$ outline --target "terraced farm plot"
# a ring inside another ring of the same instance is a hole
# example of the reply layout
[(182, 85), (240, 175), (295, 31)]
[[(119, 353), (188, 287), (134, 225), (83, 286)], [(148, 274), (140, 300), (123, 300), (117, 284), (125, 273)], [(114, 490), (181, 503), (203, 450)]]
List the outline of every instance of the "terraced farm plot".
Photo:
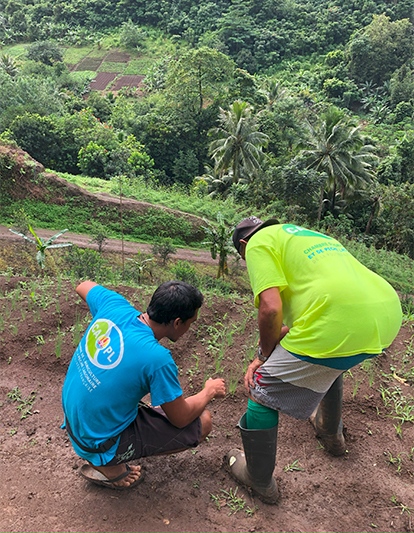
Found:
[(96, 58), (89, 58), (87, 57), (78, 63), (74, 70), (79, 71), (97, 71), (102, 62), (102, 59)]
[(96, 77), (90, 84), (90, 89), (93, 90), (105, 90), (110, 83), (114, 80), (117, 74), (113, 72), (99, 72)]
[(117, 91), (121, 89), (123, 87), (138, 87), (142, 84), (141, 83), (145, 76), (141, 75), (126, 75), (120, 77), (112, 88), (112, 90)]
[(130, 60), (130, 55), (124, 52), (114, 51), (112, 52), (111, 52), (105, 57), (105, 61), (123, 63), (128, 63)]

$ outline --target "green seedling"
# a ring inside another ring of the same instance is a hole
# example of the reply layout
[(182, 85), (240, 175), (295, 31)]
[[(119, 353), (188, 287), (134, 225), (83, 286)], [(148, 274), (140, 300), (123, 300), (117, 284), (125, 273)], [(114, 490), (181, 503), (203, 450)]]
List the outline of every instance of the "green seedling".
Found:
[(251, 516), (255, 513), (256, 509), (253, 509), (247, 506), (245, 500), (237, 495), (238, 489), (237, 487), (234, 491), (230, 487), (228, 491), (221, 489), (221, 494), (219, 495), (210, 494), (211, 498), (216, 505), (217, 509), (221, 510), (223, 507), (227, 507), (230, 509), (229, 516), (243, 510), (250, 516)]
[(292, 462), (292, 463), (287, 465), (283, 468), (284, 472), (303, 471), (304, 471), (304, 467), (303, 469), (300, 464), (298, 459), (297, 459)]
[(7, 397), (13, 402), (17, 402), (17, 409), (21, 414), (21, 419), (24, 419), (33, 414), (31, 410), (36, 398), (36, 392), (32, 391), (26, 398), (23, 398), (19, 387), (16, 387), (7, 393)]
[(391, 498), (391, 502), (395, 505), (395, 507), (400, 509), (401, 510), (401, 514), (406, 513), (409, 515), (411, 515), (411, 513), (414, 509), (409, 507), (402, 502), (398, 500), (398, 499), (394, 494)]
[(62, 345), (63, 343), (64, 331), (63, 334), (58, 326), (56, 341), (55, 342), (55, 354), (57, 359), (60, 359), (62, 351)]
[(45, 343), (45, 341), (43, 335), (37, 335), (35, 336), (37, 345), (44, 345)]
[(234, 395), (237, 389), (238, 384), (239, 380), (239, 377), (237, 373), (232, 371), (231, 373), (230, 371), (230, 378), (229, 376), (228, 387), (229, 393), (232, 397)]
[(392, 412), (388, 416), (396, 420), (394, 427), (398, 436), (402, 438), (402, 425), (407, 422), (414, 423), (414, 399), (410, 396), (404, 396), (400, 387), (398, 386), (387, 388), (381, 385), (380, 390), (381, 398), (385, 407), (389, 408)]
[(396, 467), (396, 471), (399, 475), (401, 472), (403, 464), (403, 461), (400, 453), (398, 455), (394, 457), (391, 452), (388, 452), (388, 462)]

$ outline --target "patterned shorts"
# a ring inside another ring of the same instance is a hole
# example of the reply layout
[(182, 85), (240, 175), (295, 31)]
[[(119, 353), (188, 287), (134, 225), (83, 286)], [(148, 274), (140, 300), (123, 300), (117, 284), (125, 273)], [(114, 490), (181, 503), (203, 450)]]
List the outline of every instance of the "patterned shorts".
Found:
[(256, 371), (254, 377), (255, 387), (250, 390), (252, 398), (258, 403), (286, 414), (298, 419), (307, 419), (311, 415), (335, 380), (343, 373), (343, 369), (336, 369), (325, 366), (304, 361), (292, 355), (279, 344), (267, 360)]

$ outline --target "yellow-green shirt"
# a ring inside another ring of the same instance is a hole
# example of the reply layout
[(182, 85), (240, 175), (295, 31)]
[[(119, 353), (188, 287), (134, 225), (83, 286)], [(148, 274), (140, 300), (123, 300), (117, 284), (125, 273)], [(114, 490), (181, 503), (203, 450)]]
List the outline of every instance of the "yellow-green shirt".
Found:
[(264, 227), (249, 239), (246, 249), (246, 262), (256, 307), (259, 307), (259, 294), (270, 287), (279, 287), (283, 306), (283, 322), (291, 329), (280, 343), (285, 349), (294, 354), (319, 358), (345, 357), (360, 354), (378, 354), (394, 340), (401, 326), (402, 314), (399, 298), (392, 286), (381, 277), (368, 269), (349, 253), (340, 242), (328, 236), (290, 224), (283, 224)]

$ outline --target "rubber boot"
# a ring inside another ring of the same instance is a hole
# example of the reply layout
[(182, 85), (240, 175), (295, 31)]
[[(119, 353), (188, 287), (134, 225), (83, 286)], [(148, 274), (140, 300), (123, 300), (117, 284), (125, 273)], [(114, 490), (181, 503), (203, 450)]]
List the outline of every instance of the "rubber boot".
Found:
[(342, 373), (334, 382), (323, 398), (315, 412), (311, 415), (310, 420), (316, 431), (316, 435), (321, 441), (326, 451), (335, 456), (340, 456), (345, 454), (346, 450), (346, 446), (343, 433), (342, 410), (343, 384), (343, 377)]
[(273, 473), (276, 458), (277, 436), (278, 425), (272, 428), (263, 430), (250, 430), (246, 428), (246, 413), (241, 418), (238, 424), (241, 434), (244, 451), (233, 449), (226, 456), (227, 465), (230, 473), (237, 482), (252, 490), (263, 502), (271, 504), (276, 504), (279, 498), (279, 491)]

